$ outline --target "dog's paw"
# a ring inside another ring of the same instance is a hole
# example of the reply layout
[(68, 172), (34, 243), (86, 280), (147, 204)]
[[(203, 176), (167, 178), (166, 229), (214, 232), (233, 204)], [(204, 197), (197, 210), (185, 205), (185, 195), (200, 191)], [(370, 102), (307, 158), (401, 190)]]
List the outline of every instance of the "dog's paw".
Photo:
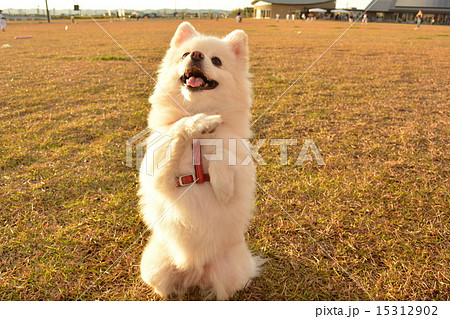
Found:
[(219, 189), (218, 187), (214, 188), (214, 192), (216, 196), (219, 201), (220, 202), (224, 204), (228, 203), (231, 199), (234, 193), (234, 188), (232, 187), (223, 187)]
[(220, 124), (224, 123), (220, 115), (207, 115), (203, 113), (195, 115), (191, 117), (186, 117), (181, 120), (177, 123), (177, 129), (179, 133), (189, 138), (193, 138), (198, 137), (204, 134), (213, 133)]
[(201, 113), (196, 115), (191, 118), (192, 122), (192, 131), (193, 135), (212, 133), (214, 132), (217, 127), (223, 123), (223, 121), (220, 115), (208, 115)]
[(210, 181), (217, 199), (222, 203), (225, 204), (229, 202), (233, 196), (235, 191), (234, 182), (234, 169), (222, 161), (211, 161), (209, 168), (209, 173), (211, 177), (211, 181)]
[(191, 117), (185, 117), (177, 121), (172, 127), (168, 134), (169, 136), (181, 138), (186, 141), (196, 138), (200, 138), (204, 135), (209, 133), (213, 133), (223, 122), (223, 121), (220, 115), (207, 115), (203, 113), (195, 115)]

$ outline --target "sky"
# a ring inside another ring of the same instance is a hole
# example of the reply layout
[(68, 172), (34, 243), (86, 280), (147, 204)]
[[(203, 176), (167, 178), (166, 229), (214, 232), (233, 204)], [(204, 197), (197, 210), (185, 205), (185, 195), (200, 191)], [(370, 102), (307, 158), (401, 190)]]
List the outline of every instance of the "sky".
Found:
[(354, 7), (360, 9), (365, 9), (367, 6), (372, 0), (336, 0), (336, 7), (339, 8), (352, 8)]
[[(73, 9), (73, 4), (79, 4), (81, 9), (116, 9), (120, 8), (141, 10), (146, 9), (152, 9), (173, 8), (182, 9), (186, 8), (195, 9), (223, 9), (230, 10), (238, 8), (250, 7), (252, 0), (163, 0), (77, 0), (47, 0), (49, 9)], [(34, 9), (39, 7), (41, 9), (45, 8), (45, 0), (1, 0), (1, 7), (4, 9), (8, 8), (21, 9)], [(336, 8), (343, 8), (357, 7), (359, 9), (364, 9), (371, 0), (336, 0)]]
[[(252, 0), (164, 0), (81, 0), (47, 0), (49, 9), (73, 9), (74, 4), (79, 4), (81, 9), (115, 9), (119, 8), (140, 10), (149, 9), (175, 8), (180, 9), (188, 8), (193, 9), (222, 9), (231, 10), (237, 8), (250, 7)], [(1, 3), (2, 8), (26, 9), (45, 8), (45, 0), (2, 0)]]

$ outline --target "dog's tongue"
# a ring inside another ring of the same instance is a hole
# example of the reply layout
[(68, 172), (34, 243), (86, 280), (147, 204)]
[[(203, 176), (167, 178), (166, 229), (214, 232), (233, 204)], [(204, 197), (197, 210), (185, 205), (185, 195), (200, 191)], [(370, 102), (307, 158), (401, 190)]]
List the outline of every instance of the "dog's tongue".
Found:
[(199, 87), (205, 84), (204, 80), (202, 78), (198, 77), (199, 78), (192, 76), (188, 79), (187, 83), (189, 86), (194, 87)]

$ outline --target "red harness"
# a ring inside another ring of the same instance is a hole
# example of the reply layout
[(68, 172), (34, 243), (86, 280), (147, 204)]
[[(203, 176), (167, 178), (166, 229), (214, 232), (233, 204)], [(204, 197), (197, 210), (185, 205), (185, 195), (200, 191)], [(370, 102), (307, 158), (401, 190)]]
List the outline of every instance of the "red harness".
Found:
[(201, 147), (199, 140), (193, 140), (193, 153), (194, 161), (195, 175), (185, 175), (181, 176), (176, 179), (176, 187), (186, 186), (195, 183), (201, 184), (205, 182), (209, 182), (210, 178), (209, 174), (203, 172), (202, 160)]

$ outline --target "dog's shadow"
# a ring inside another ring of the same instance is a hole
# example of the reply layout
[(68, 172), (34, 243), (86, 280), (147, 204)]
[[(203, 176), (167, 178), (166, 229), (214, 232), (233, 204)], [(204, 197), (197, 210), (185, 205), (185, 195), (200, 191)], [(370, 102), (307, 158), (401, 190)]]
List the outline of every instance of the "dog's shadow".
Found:
[(172, 295), (165, 299), (165, 300), (170, 301), (204, 301), (213, 300), (207, 296), (199, 287), (192, 287), (188, 289), (183, 293), (178, 295)]
[[(368, 300), (367, 295), (347, 275), (342, 273), (334, 262), (329, 258), (322, 256), (313, 262), (307, 255), (301, 256), (277, 255), (269, 253), (258, 277), (254, 278), (248, 286), (234, 294), (230, 301), (268, 301), (272, 300), (283, 301), (287, 300), (294, 301), (343, 300)], [(157, 298), (157, 300), (178, 301), (215, 301), (198, 287), (193, 287), (186, 290), (184, 294), (177, 295), (173, 295), (168, 298)]]

